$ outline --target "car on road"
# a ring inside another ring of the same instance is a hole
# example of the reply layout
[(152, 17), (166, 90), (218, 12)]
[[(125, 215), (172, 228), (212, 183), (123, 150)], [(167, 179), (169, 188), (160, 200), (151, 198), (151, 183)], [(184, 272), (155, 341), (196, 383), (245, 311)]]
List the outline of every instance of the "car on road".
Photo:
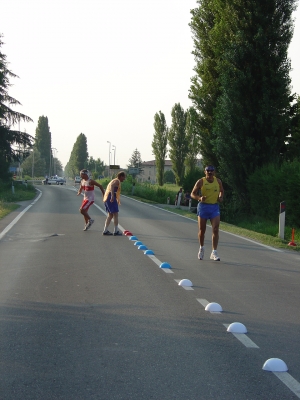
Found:
[(81, 177), (80, 176), (76, 176), (75, 175), (74, 184), (81, 183)]
[(67, 182), (66, 181), (64, 178), (56, 176), (52, 176), (52, 177), (44, 179), (42, 182), (45, 186), (47, 184), (49, 185), (54, 184), (58, 185), (62, 185)]

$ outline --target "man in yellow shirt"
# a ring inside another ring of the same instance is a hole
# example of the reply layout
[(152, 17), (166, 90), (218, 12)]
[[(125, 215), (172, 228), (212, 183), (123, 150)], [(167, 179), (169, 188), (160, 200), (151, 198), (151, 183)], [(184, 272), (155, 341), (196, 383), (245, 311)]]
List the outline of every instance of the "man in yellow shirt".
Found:
[(204, 240), (207, 222), (208, 218), (211, 222), (212, 230), (212, 252), (209, 258), (215, 261), (220, 261), (220, 258), (217, 253), (217, 249), (219, 237), (220, 214), (219, 203), (223, 201), (224, 191), (221, 180), (215, 177), (215, 168), (211, 165), (205, 166), (205, 176), (197, 181), (191, 193), (191, 197), (199, 202), (197, 207), (198, 223), (198, 237), (200, 246), (198, 254), (198, 259), (203, 261), (204, 255)]

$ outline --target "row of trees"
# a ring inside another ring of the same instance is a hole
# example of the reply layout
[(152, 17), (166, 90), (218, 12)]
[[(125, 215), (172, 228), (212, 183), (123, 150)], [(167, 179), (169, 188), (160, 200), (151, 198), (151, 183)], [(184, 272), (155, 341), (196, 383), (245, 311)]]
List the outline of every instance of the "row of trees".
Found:
[(168, 151), (173, 165), (177, 183), (182, 184), (185, 169), (188, 173), (196, 164), (196, 157), (200, 153), (204, 164), (213, 164), (224, 183), (227, 193), (227, 199), (235, 199), (236, 204), (247, 207), (249, 203), (249, 187), (247, 183), (254, 172), (268, 164), (281, 165), (283, 161), (291, 162), (300, 158), (300, 97), (291, 92), (290, 70), (291, 66), (287, 53), (293, 33), (293, 25), (292, 14), (296, 6), (296, 0), (248, 0), (247, 2), (238, 0), (198, 0), (198, 7), (190, 11), (192, 16), (190, 25), (194, 40), (195, 74), (191, 79), (189, 97), (194, 105), (185, 112), (178, 102), (172, 109), (172, 123), (170, 128), (167, 127), (164, 114), (160, 111), (154, 116), (154, 134), (152, 146), (156, 161), (159, 185), (163, 183), (164, 161)]
[(171, 159), (177, 185), (182, 184), (185, 173), (191, 173), (195, 170), (200, 149), (200, 143), (198, 135), (197, 122), (197, 113), (194, 107), (190, 107), (186, 112), (179, 103), (176, 103), (172, 109), (171, 114), (172, 120), (170, 128), (167, 127), (165, 115), (160, 111), (154, 115), (154, 134), (152, 144), (153, 154), (155, 155), (156, 163), (158, 184), (163, 186), (164, 180), (164, 171), (165, 159), (168, 153)]

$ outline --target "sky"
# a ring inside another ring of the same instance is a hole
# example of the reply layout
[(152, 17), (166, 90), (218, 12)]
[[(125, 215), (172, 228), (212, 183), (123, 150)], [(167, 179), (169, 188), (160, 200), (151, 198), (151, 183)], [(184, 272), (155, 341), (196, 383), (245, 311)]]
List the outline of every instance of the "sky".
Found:
[[(193, 38), (189, 25), (191, 18), (190, 10), (197, 7), (197, 0), (1, 0), (0, 32), (4, 43), (1, 51), (6, 55), (9, 69), (20, 77), (9, 81), (14, 85), (9, 90), (9, 95), (21, 102), (22, 106), (14, 109), (31, 117), (34, 123), (21, 123), (21, 129), (34, 136), (39, 116), (47, 116), (52, 137), (52, 145), (58, 158), (65, 167), (79, 133), (84, 133), (87, 138), (88, 154), (94, 158), (99, 158), (106, 164), (115, 164), (125, 168), (136, 148), (141, 154), (142, 161), (154, 160), (152, 149), (154, 114), (160, 111), (164, 113), (168, 126), (171, 126), (171, 110), (175, 103), (180, 103), (185, 110), (192, 104), (188, 97), (191, 78), (194, 74)], [(293, 15), (295, 22), (294, 36), (289, 49), (292, 68), (291, 76), (293, 92), (300, 94), (300, 6)]]

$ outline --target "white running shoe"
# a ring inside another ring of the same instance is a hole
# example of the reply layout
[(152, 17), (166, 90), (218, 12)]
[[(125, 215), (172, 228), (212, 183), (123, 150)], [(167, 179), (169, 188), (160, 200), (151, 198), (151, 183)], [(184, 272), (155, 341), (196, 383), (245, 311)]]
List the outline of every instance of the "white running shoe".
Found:
[(213, 250), (210, 256), (210, 259), (213, 259), (215, 261), (220, 261), (220, 258), (217, 253), (217, 250)]
[(204, 246), (202, 246), (199, 250), (198, 254), (198, 258), (199, 260), (203, 260), (204, 256)]

